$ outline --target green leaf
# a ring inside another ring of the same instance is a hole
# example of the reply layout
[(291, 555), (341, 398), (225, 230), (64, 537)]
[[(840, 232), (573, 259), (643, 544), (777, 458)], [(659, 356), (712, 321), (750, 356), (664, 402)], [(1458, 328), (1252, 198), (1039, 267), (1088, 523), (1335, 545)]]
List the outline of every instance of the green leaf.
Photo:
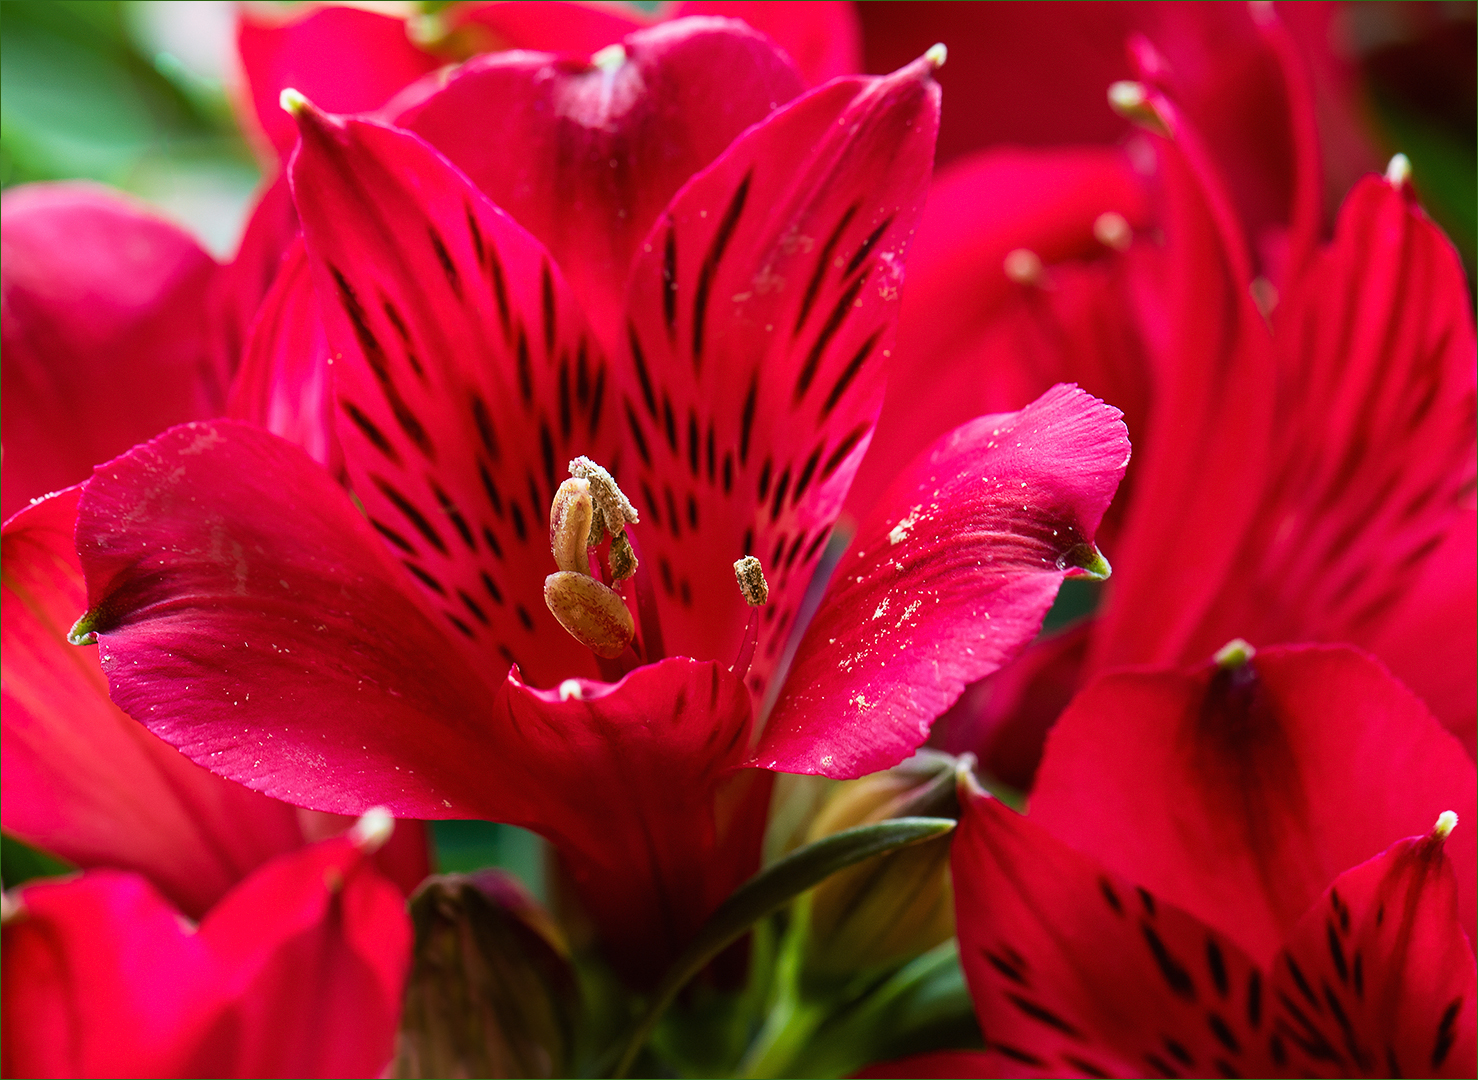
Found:
[(744, 934), (750, 926), (838, 871), (873, 856), (946, 833), (956, 825), (952, 820), (937, 818), (899, 818), (838, 832), (805, 846), (761, 871), (730, 895), (712, 915), (692, 943), (672, 966), (656, 991), (647, 1012), (631, 1034), (612, 1075), (624, 1077), (660, 1017), (684, 985), (725, 948)]
[(76, 867), (7, 834), (0, 834), (0, 876), (7, 891), (35, 878), (60, 876), (73, 872)]

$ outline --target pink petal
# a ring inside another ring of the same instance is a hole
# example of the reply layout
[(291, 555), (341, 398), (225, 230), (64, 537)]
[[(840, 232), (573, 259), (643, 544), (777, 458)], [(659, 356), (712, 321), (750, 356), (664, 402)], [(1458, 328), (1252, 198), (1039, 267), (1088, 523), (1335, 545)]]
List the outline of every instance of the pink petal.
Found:
[[(1032, 817), (1070, 844), (1227, 933), (1261, 963), (1266, 963), (1303, 913), (1340, 871), (1377, 854), (1396, 839), (1423, 830), (1446, 808), (1471, 806), (1477, 796), (1473, 763), (1416, 699), (1374, 661), (1346, 647), (1269, 647), (1241, 668), (1225, 671), (1209, 665), (1192, 673), (1152, 672), (1105, 675), (1077, 697), (1051, 735), (1032, 797)], [(1454, 838), (1449, 849), (1463, 881), (1460, 910), (1471, 935), (1475, 919), (1473, 830)]]
[[(397, 124), (421, 135), (459, 167), (496, 203), (549, 248), (609, 352), (625, 334), (622, 302), (633, 257), (674, 194), (694, 174), (716, 159), (736, 136), (802, 90), (802, 81), (789, 60), (761, 35), (729, 20), (694, 19), (633, 33), (623, 43), (626, 59), (614, 70), (571, 59), (523, 53), (484, 56), (465, 63), (439, 89), (396, 117)], [(538, 5), (538, 17), (565, 17), (569, 9)], [(520, 13), (501, 4), (483, 10), (506, 18)]]
[(884, 361), (891, 346), (905, 254), (929, 172), (939, 102), (930, 60), (923, 59), (889, 77), (842, 79), (809, 93), (754, 127), (678, 194), (639, 255), (631, 280), (619, 397), (621, 423), (636, 450), (636, 483), (626, 485), (643, 516), (642, 551), (660, 581), (659, 605), (669, 650), (727, 662), (736, 655), (747, 614), (729, 567), (747, 553), (761, 558), (771, 587), (750, 685), (761, 694), (870, 434), (879, 404)]
[(1275, 1075), (1266, 1049), (1272, 997), (1262, 973), (1233, 941), (1172, 904), (1064, 844), (1031, 818), (1024, 818), (977, 790), (961, 793), (966, 805), (951, 853), (961, 960), (987, 1043), (1020, 1076)]
[(530, 50), (560, 54), (583, 59), (647, 25), (645, 13), (633, 5), (572, 2), (530, 2), (526, 0), (502, 0), (498, 2), (474, 2), (455, 5), (449, 12), (450, 23), (459, 36), (464, 36), (474, 51)]
[(380, 803), (404, 817), (487, 816), (465, 799), (487, 794), (486, 743), (495, 674), (472, 670), (448, 644), (446, 620), (414, 599), (405, 573), (340, 487), (297, 447), (247, 424), (221, 421), (178, 427), (100, 469), (82, 493), (76, 538), (89, 585), (89, 627), (100, 636), (102, 661), (116, 704), (210, 770), (287, 801), (323, 810), (355, 814)]
[(137, 205), (97, 186), (70, 183), (26, 186), (6, 191), (3, 202), (3, 387), (5, 444), (2, 515), (7, 518), (33, 498), (84, 480), (92, 467), (174, 423), (215, 414), (224, 402), (224, 384), (214, 367), (204, 302), (217, 266), (190, 236)]
[(80, 650), (66, 642), (67, 629), (86, 606), (86, 593), (72, 538), (79, 489), (74, 488), (25, 509), (4, 525), (3, 548), (4, 785), (1, 791), (5, 831), (82, 866), (117, 866), (144, 874), (188, 915), (198, 916), (260, 862), (302, 844), (295, 810), (217, 777), (195, 765), (112, 705), (95, 650)]
[(405, 19), (347, 6), (326, 5), (284, 20), (265, 17), (252, 8), (241, 10), (237, 43), (248, 86), (250, 104), (258, 126), (281, 157), (285, 158), (297, 140), (297, 128), (278, 103), (282, 90), (292, 87), (330, 111), (348, 113), (377, 109), (406, 85), (439, 66), (440, 62), (410, 42)]
[(412, 935), (400, 895), (347, 839), (339, 838), (267, 864), (212, 910), (197, 930), (142, 878), (114, 871), (94, 871), (77, 879), (29, 884), (17, 893), (21, 910), (4, 928), (4, 1069), (7, 1075), (378, 1076), (391, 1052)]
[(1340, 875), (1303, 917), (1274, 964), (1272, 986), (1279, 1002), (1274, 1022), (1282, 1031), (1290, 1075), (1318, 1074), (1464, 1077), (1475, 1071), (1475, 960), (1459, 919), (1458, 889), (1452, 861), (1444, 856), (1442, 837), (1431, 834), (1398, 841), (1378, 856)]
[(862, 71), (861, 26), (854, 4), (833, 0), (799, 3), (757, 2), (753, 0), (682, 0), (670, 6), (668, 17), (717, 16), (741, 20), (770, 37), (793, 59), (808, 85), (815, 86), (835, 77)]
[(279, 174), (261, 193), (244, 230), (235, 257), (216, 277), (209, 297), (214, 341), (220, 369), (234, 373), (241, 363), (247, 337), (258, 310), (276, 278), (284, 254), (300, 230), (285, 175)]
[(922, 743), (933, 720), (956, 700), (966, 684), (994, 671), (1033, 640), (1063, 578), (1101, 558), (1093, 546), (1094, 532), (1127, 464), (1130, 445), (1118, 412), (1075, 388), (1057, 387), (1019, 413), (982, 417), (940, 440), (902, 473), (842, 560), (813, 624), (808, 628), (754, 759), (766, 768), (846, 778), (894, 765)]
[(369, 122), (331, 119), (308, 107), (302, 114), (304, 140), (290, 170), (317, 294), (335, 356), (336, 430), (352, 485), (389, 552), (404, 564), (402, 578), (421, 591), (470, 663), (500, 668), (517, 661), (531, 682), (548, 687), (566, 676), (595, 673), (594, 656), (559, 627), (543, 600), (543, 580), (554, 569), (546, 529), (550, 502), (571, 458), (586, 453), (621, 474), (606, 362), (547, 252), (417, 136)]
[[(1269, 487), (1254, 530), (1193, 642), (1205, 653), (1235, 634), (1256, 642), (1303, 640), (1370, 642), (1389, 638), (1387, 625), (1414, 604), (1431, 605), (1432, 597), (1413, 588), (1426, 563), (1449, 535), (1472, 537), (1475, 423), (1474, 328), (1463, 271), (1452, 245), (1400, 190), (1374, 176), (1363, 181), (1344, 203), (1333, 244), (1319, 255), (1275, 316), (1280, 392)], [(1459, 629), (1452, 638), (1429, 640), (1424, 647), (1437, 663), (1471, 671), (1472, 656)], [(1465, 612), (1453, 614), (1458, 627), (1478, 619), (1470, 601)], [(1471, 538), (1458, 562), (1474, 562)]]
[(537, 829), (556, 844), (582, 903), (598, 927), (607, 955), (629, 981), (650, 987), (719, 903), (757, 869), (770, 791), (770, 775), (738, 767), (747, 753), (751, 720), (749, 697), (741, 682), (716, 663), (672, 658), (639, 668), (616, 685), (569, 679), (556, 690), (536, 691), (511, 677), (500, 692), (493, 724), (500, 791), (486, 798), (500, 807), (499, 819)]
[(299, 445), (335, 474), (343, 463), (332, 425), (331, 352), (312, 285), (307, 256), (301, 240), (294, 240), (282, 261), (281, 267), (252, 324), (228, 401), (227, 415), (252, 422)]
[(1219, 584), (1240, 571), (1238, 544), (1256, 511), (1265, 476), (1276, 384), (1267, 329), (1246, 288), (1252, 274), (1232, 209), (1207, 162), (1207, 152), (1168, 104), (1160, 99), (1155, 105), (1175, 126), (1175, 139), (1158, 141), (1166, 200), (1165, 321), (1147, 331), (1155, 367), (1155, 400), (1136, 467), (1135, 496), (1115, 551), (1116, 570), (1089, 665), (1180, 662)]
[[(1146, 225), (1149, 210), (1143, 181), (1121, 150), (1078, 148), (1033, 151), (1004, 147), (955, 162), (936, 175), (909, 257), (909, 280), (903, 296), (898, 341), (889, 365), (889, 380), (898, 391), (886, 397), (873, 442), (848, 499), (849, 512), (861, 519), (891, 479), (899, 461), (908, 461), (937, 437), (975, 416), (1020, 408), (1058, 381), (1073, 381), (1135, 416), (1129, 398), (1142, 395), (1127, 379), (1101, 378), (1092, 361), (1133, 325), (1122, 288), (1101, 286), (1103, 315), (1084, 318), (1082, 298), (1063, 296), (1064, 284), (1083, 294), (1084, 286), (1053, 271), (1050, 291), (1012, 281), (1003, 269), (1007, 254), (1021, 248), (1033, 252), (1048, 266), (1070, 259), (1113, 256), (1093, 232), (1100, 215), (1116, 212), (1132, 230)], [(1054, 335), (1084, 326), (1095, 330), (1068, 345)], [(1130, 375), (1135, 366), (1119, 362)]]

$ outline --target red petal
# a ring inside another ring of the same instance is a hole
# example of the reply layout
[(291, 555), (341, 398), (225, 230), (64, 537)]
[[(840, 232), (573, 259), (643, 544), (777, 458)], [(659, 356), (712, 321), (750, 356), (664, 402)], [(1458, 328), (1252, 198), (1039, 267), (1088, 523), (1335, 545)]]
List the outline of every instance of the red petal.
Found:
[(241, 10), (237, 44), (249, 87), (250, 102), (257, 123), (279, 155), (285, 158), (298, 138), (295, 124), (278, 102), (283, 89), (294, 88), (329, 111), (346, 113), (376, 109), (409, 83), (439, 66), (439, 61), (409, 42), (405, 19), (348, 6), (325, 6), (283, 21), (266, 18), (248, 7)]
[(118, 866), (143, 873), (189, 915), (198, 916), (258, 863), (303, 843), (294, 809), (207, 773), (112, 705), (95, 650), (80, 650), (66, 641), (67, 630), (86, 605), (86, 593), (72, 538), (78, 492), (75, 487), (25, 510), (5, 524), (3, 539), (4, 762), (3, 817), (6, 831), (81, 866)]
[(755, 757), (756, 764), (789, 772), (819, 772), (833, 777), (856, 776), (895, 764), (923, 742), (932, 721), (952, 704), (967, 683), (989, 674), (1033, 640), (1063, 578), (1096, 557), (1093, 534), (1128, 462), (1129, 442), (1118, 412), (1074, 388), (1057, 387), (1019, 413), (982, 417), (945, 437), (903, 472), (843, 559), (800, 648)]
[(396, 123), (423, 136), (458, 166), (496, 203), (549, 248), (609, 351), (624, 336), (623, 297), (633, 257), (674, 194), (694, 174), (711, 163), (742, 131), (803, 90), (801, 79), (788, 59), (762, 36), (732, 21), (705, 19), (665, 25), (633, 34), (624, 41), (625, 61), (613, 71), (581, 61), (521, 53), (480, 57), (458, 68), (444, 86), (396, 118)]
[(1478, 1046), (1475, 1036), (1475, 962), (1458, 916), (1458, 890), (1452, 861), (1444, 856), (1440, 835), (1400, 839), (1381, 855), (1340, 875), (1301, 920), (1274, 964), (1272, 986), (1278, 1001), (1274, 1022), (1282, 1031), (1290, 1075), (1364, 1075), (1465, 1077), (1473, 1073)]
[(29, 884), (19, 892), (20, 914), (7, 920), (4, 931), (4, 1070), (7, 1075), (127, 1075), (308, 1076), (378, 1075), (391, 1053), (410, 944), (410, 928), (399, 892), (376, 874), (349, 840), (340, 838), (277, 860), (257, 872), (193, 928), (141, 878), (113, 871), (95, 871), (75, 880)]
[[(1048, 151), (994, 150), (955, 163), (936, 176), (909, 257), (909, 277), (902, 301), (898, 342), (889, 366), (889, 382), (899, 391), (886, 396), (871, 449), (848, 498), (848, 511), (860, 519), (892, 478), (898, 462), (910, 460), (937, 437), (975, 416), (1020, 408), (1058, 381), (1074, 381), (1129, 413), (1132, 433), (1140, 431), (1133, 399), (1144, 395), (1127, 376), (1142, 376), (1139, 357), (1109, 356), (1123, 372), (1096, 370), (1100, 355), (1121, 351), (1132, 308), (1116, 280), (1085, 290), (1079, 273), (1052, 271), (1051, 291), (1012, 281), (1003, 268), (1006, 255), (1021, 248), (1037, 254), (1045, 264), (1101, 255), (1108, 250), (1094, 235), (1095, 222), (1106, 212), (1118, 213), (1133, 230), (1145, 225), (1148, 211), (1144, 182), (1119, 150), (1075, 148)], [(1069, 344), (1057, 336), (1066, 330), (1075, 339)]]
[[(1450, 243), (1401, 191), (1373, 176), (1362, 182), (1344, 203), (1333, 245), (1319, 256), (1275, 318), (1280, 381), (1270, 487), (1242, 554), (1193, 643), (1205, 653), (1235, 634), (1257, 643), (1298, 640), (1370, 642), (1387, 636), (1386, 625), (1412, 603), (1431, 604), (1431, 597), (1412, 590), (1427, 561), (1448, 535), (1470, 526), (1475, 472), (1475, 337), (1464, 274)], [(1471, 671), (1472, 656), (1461, 635), (1424, 643), (1436, 662)], [(1464, 623), (1478, 616), (1469, 605)]]
[(340, 471), (342, 457), (332, 428), (331, 353), (311, 281), (308, 260), (301, 240), (293, 241), (281, 263), (281, 267), (251, 327), (228, 402), (227, 415), (248, 420), (299, 445), (334, 474)]
[(224, 402), (224, 384), (213, 366), (205, 299), (217, 266), (190, 236), (137, 205), (103, 189), (86, 184), (46, 184), (7, 190), (3, 203), (3, 387), (5, 447), (1, 515), (7, 518), (33, 498), (84, 480), (92, 468), (172, 424), (216, 413)]
[(261, 193), (243, 232), (235, 258), (216, 276), (210, 299), (214, 342), (221, 370), (235, 372), (242, 361), (246, 340), (259, 308), (276, 278), (284, 254), (300, 230), (285, 175), (280, 174)]
[(645, 13), (633, 5), (618, 4), (598, 5), (578, 2), (528, 2), (524, 0), (502, 0), (498, 2), (479, 2), (456, 4), (449, 12), (451, 26), (467, 39), (476, 52), (494, 52), (502, 50), (530, 50), (562, 54), (583, 59), (647, 25)]
[(750, 553), (763, 561), (771, 589), (750, 686), (762, 693), (871, 432), (881, 393), (884, 360), (891, 345), (905, 253), (927, 180), (938, 113), (938, 91), (925, 58), (887, 78), (846, 78), (811, 92), (746, 132), (719, 160), (682, 190), (649, 238), (632, 274), (620, 394), (621, 420), (637, 451), (637, 485), (628, 485), (648, 527), (640, 534), (644, 557), (659, 570), (659, 603), (669, 650), (728, 661), (738, 650), (747, 615), (730, 565)]
[(932, 1077), (937, 1078), (955, 1077), (964, 1078), (1011, 1075), (1002, 1070), (1003, 1060), (997, 1055), (988, 1051), (947, 1050), (923, 1053), (900, 1059), (872, 1064), (853, 1075), (862, 1080), (883, 1080)]
[[(1473, 764), (1415, 697), (1372, 660), (1344, 647), (1277, 647), (1263, 650), (1246, 666), (1226, 672), (1209, 666), (1189, 675), (1167, 672), (1109, 674), (1080, 694), (1051, 735), (1032, 797), (1032, 817), (1072, 845), (1222, 930), (1264, 963), (1325, 886), (1341, 871), (1377, 854), (1396, 839), (1427, 827), (1445, 808), (1471, 806), (1477, 797)], [(1454, 839), (1450, 850), (1464, 884), (1460, 911), (1471, 933), (1475, 918), (1475, 848), (1472, 829)]]
[(543, 581), (554, 568), (546, 532), (550, 502), (571, 458), (585, 453), (621, 474), (605, 362), (548, 253), (418, 137), (370, 122), (331, 119), (309, 107), (302, 112), (303, 142), (290, 171), (319, 301), (335, 354), (336, 428), (353, 488), (390, 551), (412, 576), (470, 662), (503, 670), (513, 661), (538, 686), (595, 671), (593, 656), (562, 629), (544, 604)]
[(404, 817), (489, 817), (466, 800), (489, 796), (486, 721), (492, 707), (492, 672), (469, 669), (448, 642), (449, 626), (414, 599), (403, 571), (333, 479), (295, 446), (245, 424), (221, 421), (179, 427), (100, 469), (82, 493), (76, 540), (88, 579), (91, 619), (116, 703), (210, 770), (292, 803), (352, 814), (381, 803)]
[(1020, 816), (977, 790), (961, 793), (966, 803), (951, 854), (961, 959), (987, 1043), (1022, 1076), (1274, 1075), (1266, 1049), (1270, 1003), (1263, 975), (1231, 939), (1067, 846), (1031, 819)]
[(572, 679), (549, 691), (533, 690), (510, 678), (499, 695), (494, 723), (500, 792), (487, 798), (499, 804), (501, 819), (539, 830), (557, 845), (583, 904), (598, 926), (609, 957), (630, 981), (650, 987), (721, 901), (757, 869), (770, 789), (768, 774), (736, 769), (748, 750), (751, 710), (745, 687), (718, 664), (673, 658), (640, 668), (615, 685)]
[(770, 37), (793, 59), (808, 85), (815, 86), (835, 77), (861, 72), (861, 24), (853, 4), (834, 0), (798, 3), (757, 2), (753, 0), (730, 2), (715, 0), (683, 0), (672, 5), (668, 17), (719, 16), (742, 20)]
[(1276, 383), (1267, 328), (1246, 290), (1251, 275), (1234, 216), (1207, 163), (1207, 153), (1162, 100), (1156, 105), (1177, 124), (1175, 142), (1159, 142), (1166, 197), (1165, 325), (1146, 329), (1156, 367), (1155, 401), (1136, 466), (1135, 497), (1114, 555), (1116, 570), (1090, 662), (1091, 666), (1181, 662), (1199, 621), (1221, 583), (1240, 571), (1238, 543), (1256, 511), (1264, 481)]

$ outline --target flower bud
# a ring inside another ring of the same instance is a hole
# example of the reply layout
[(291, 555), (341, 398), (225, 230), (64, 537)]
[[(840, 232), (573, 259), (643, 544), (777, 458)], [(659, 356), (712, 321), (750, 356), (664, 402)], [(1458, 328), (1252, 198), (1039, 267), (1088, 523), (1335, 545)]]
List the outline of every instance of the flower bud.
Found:
[[(954, 934), (954, 915), (949, 873), (949, 834), (867, 860), (833, 876), (817, 887), (811, 898), (805, 964), (808, 976), (832, 979), (898, 964), (945, 941)], [(894, 769), (839, 785), (810, 827), (812, 841), (847, 828), (905, 816), (959, 817), (956, 774), (973, 766), (973, 756), (956, 759), (927, 749)]]
[(416, 945), (391, 1075), (398, 1077), (548, 1077), (568, 1075), (579, 991), (566, 949), (550, 916), (513, 879), (495, 870), (469, 876), (451, 875), (428, 878), (410, 902)]
[(635, 636), (635, 625), (632, 615), (621, 597), (610, 588), (593, 578), (575, 571), (562, 571), (546, 577), (544, 592), (547, 606), (566, 631), (602, 658), (613, 659), (620, 656)]

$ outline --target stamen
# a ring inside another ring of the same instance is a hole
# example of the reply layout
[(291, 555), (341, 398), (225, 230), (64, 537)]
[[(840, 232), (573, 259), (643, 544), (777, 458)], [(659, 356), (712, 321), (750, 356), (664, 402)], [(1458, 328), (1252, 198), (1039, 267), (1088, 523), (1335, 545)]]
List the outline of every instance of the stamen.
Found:
[(617, 593), (592, 577), (575, 572), (563, 571), (547, 576), (544, 589), (546, 604), (551, 612), (570, 635), (604, 659), (615, 659), (623, 654), (635, 636), (635, 623), (625, 603)]
[(753, 607), (763, 606), (768, 601), (768, 588), (759, 559), (750, 554), (734, 562), (734, 571), (742, 594), (746, 602)]
[(1042, 285), (1045, 281), (1044, 267), (1040, 255), (1028, 249), (1018, 248), (1008, 253), (1003, 260), (1003, 271), (1010, 280), (1022, 285)]
[(757, 648), (759, 617), (759, 608), (768, 602), (768, 588), (759, 559), (753, 556), (746, 556), (734, 562), (734, 571), (742, 594), (751, 610), (736, 659), (731, 668), (732, 673), (742, 681), (747, 675)]
[(1399, 190), (1409, 183), (1412, 175), (1412, 167), (1409, 158), (1403, 153), (1397, 153), (1391, 158), (1385, 173), (1385, 180), (1394, 188)]
[(1433, 835), (1439, 839), (1445, 841), (1457, 824), (1458, 818), (1455, 812), (1448, 810), (1440, 814), (1433, 828)]
[(1120, 252), (1126, 251), (1132, 245), (1133, 231), (1125, 217), (1114, 211), (1105, 211), (1096, 218), (1093, 227), (1094, 237), (1101, 243)]
[(572, 477), (563, 482), (552, 500), (550, 515), (550, 543), (555, 562), (560, 570), (580, 573), (589, 576), (591, 571), (588, 549), (595, 513), (588, 480)]
[(584, 479), (589, 482), (591, 495), (602, 516), (605, 530), (614, 535), (622, 532), (627, 524), (639, 524), (639, 516), (635, 508), (620, 489), (612, 475), (604, 468), (583, 455), (569, 461), (568, 470), (572, 477)]
[(1235, 638), (1215, 653), (1213, 659), (1215, 664), (1222, 669), (1231, 670), (1243, 667), (1255, 656), (1256, 651), (1252, 645), (1240, 638)]
[(1171, 133), (1150, 99), (1148, 91), (1143, 83), (1132, 81), (1117, 81), (1108, 88), (1108, 100), (1112, 109), (1122, 117), (1159, 134), (1167, 136)]
[(635, 575), (638, 567), (638, 561), (626, 534), (623, 532), (612, 537), (609, 552), (609, 565), (613, 583), (619, 583), (629, 579)]
[(377, 806), (366, 811), (349, 831), (351, 842), (358, 848), (368, 854), (376, 852), (388, 841), (394, 830), (395, 820), (392, 814), (386, 807)]

